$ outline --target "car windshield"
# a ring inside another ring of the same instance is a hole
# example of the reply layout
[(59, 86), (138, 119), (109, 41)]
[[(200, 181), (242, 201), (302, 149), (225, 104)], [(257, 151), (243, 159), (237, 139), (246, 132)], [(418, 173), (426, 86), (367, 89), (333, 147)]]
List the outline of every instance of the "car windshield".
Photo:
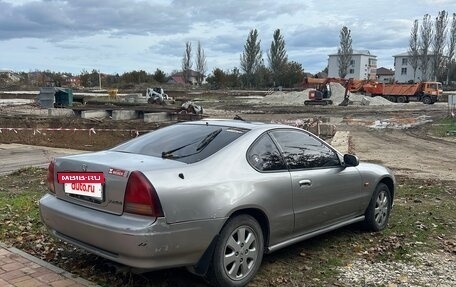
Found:
[(204, 159), (215, 153), (244, 134), (249, 130), (245, 129), (221, 126), (194, 124), (177, 124), (148, 133), (118, 146), (112, 149), (113, 151), (132, 153), (165, 158), (166, 159), (176, 160), (187, 163), (193, 163)]

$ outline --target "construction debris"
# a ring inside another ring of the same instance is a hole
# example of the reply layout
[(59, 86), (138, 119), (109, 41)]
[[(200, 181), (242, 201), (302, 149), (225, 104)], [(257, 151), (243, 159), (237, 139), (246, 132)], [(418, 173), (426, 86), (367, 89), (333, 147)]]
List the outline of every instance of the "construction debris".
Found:
[(180, 111), (193, 114), (203, 114), (203, 108), (200, 106), (195, 104), (191, 101), (186, 101), (188, 102), (183, 103), (181, 107), (183, 109)]

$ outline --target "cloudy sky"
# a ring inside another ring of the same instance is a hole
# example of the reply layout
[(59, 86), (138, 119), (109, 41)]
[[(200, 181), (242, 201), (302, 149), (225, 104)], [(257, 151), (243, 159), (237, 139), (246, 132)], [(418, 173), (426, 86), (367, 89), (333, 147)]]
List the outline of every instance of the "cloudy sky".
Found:
[(239, 58), (250, 29), (258, 29), (265, 61), (274, 30), (280, 28), (285, 40), (289, 59), (301, 63), (306, 72), (317, 73), (327, 66), (327, 55), (337, 51), (340, 29), (344, 26), (351, 28), (354, 50), (367, 49), (378, 58), (378, 66), (393, 68), (392, 55), (407, 51), (408, 40), (413, 20), (420, 19), (427, 13), (435, 17), (440, 10), (445, 10), (451, 14), (456, 11), (456, 0), (344, 0), (255, 0), (235, 1), (229, 0), (33, 0), (0, 0), (0, 69), (10, 69), (18, 71), (49, 70), (78, 74), (84, 69), (89, 71), (96, 69), (106, 73), (119, 73), (141, 69), (153, 73), (158, 67), (168, 73), (180, 69), (186, 41), (192, 41), (194, 50), (199, 40), (205, 51), (209, 73), (216, 67), (227, 70), (240, 66)]

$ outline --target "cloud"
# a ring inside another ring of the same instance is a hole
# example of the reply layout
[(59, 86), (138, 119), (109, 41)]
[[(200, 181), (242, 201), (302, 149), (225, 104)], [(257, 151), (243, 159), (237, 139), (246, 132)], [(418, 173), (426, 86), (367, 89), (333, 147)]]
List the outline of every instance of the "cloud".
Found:
[[(317, 72), (326, 66), (327, 55), (337, 51), (340, 30), (344, 25), (352, 29), (353, 49), (368, 49), (379, 57), (379, 65), (390, 65), (393, 53), (406, 50), (412, 21), (428, 13), (434, 17), (440, 9), (456, 13), (456, 0), (418, 0), (418, 4), (412, 0), (395, 1), (393, 6), (390, 1), (381, 0), (377, 1), (349, 0), (343, 2), (336, 0), (319, 1), (315, 0), (304, 1), (292, 0), (237, 1), (233, 0), (218, 1), (208, 0), (96, 0), (0, 0), (0, 49), (11, 67), (27, 68), (27, 64), (33, 68), (41, 66), (71, 67), (76, 71), (94, 66), (115, 72), (139, 68), (153, 71), (158, 67), (168, 72), (179, 68), (186, 41), (192, 41), (195, 50), (197, 41), (201, 41), (207, 56), (209, 68), (218, 67), (227, 70), (239, 65), (239, 58), (250, 30), (258, 29), (265, 62), (274, 30), (280, 29), (285, 38), (289, 59), (301, 63), (307, 71)], [(21, 43), (21, 48), (10, 43)]]

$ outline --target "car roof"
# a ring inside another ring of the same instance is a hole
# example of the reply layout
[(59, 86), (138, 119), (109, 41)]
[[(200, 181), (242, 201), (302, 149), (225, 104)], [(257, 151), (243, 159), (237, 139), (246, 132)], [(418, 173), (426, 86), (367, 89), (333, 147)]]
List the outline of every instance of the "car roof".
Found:
[(281, 124), (277, 124), (260, 122), (253, 122), (242, 120), (219, 119), (203, 119), (203, 120), (187, 122), (181, 124), (206, 125), (222, 126), (254, 130), (260, 129), (263, 130), (274, 128), (293, 128), (290, 126)]

